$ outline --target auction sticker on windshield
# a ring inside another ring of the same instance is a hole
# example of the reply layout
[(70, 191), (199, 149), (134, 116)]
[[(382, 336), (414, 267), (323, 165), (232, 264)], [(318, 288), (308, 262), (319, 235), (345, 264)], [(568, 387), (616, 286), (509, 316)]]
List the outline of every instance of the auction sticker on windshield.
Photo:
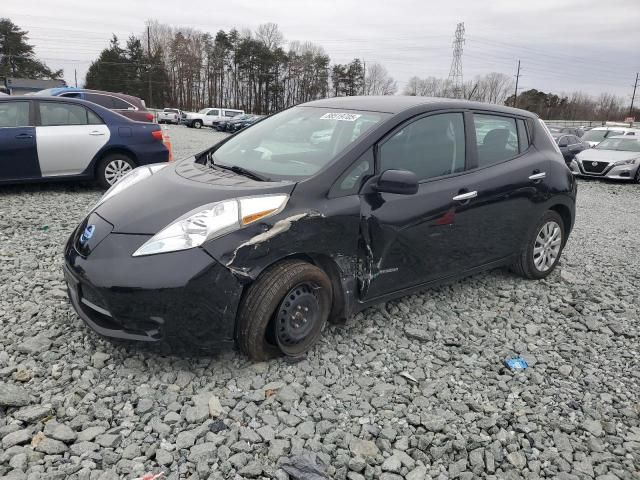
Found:
[(346, 121), (353, 122), (362, 116), (360, 114), (340, 113), (327, 113), (320, 117), (320, 119), (333, 120)]

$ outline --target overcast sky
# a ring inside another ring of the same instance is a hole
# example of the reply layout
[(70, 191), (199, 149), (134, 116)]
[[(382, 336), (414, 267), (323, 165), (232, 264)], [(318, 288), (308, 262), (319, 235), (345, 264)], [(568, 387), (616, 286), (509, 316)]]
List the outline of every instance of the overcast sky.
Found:
[(112, 32), (124, 39), (131, 34), (140, 34), (147, 19), (152, 18), (176, 26), (186, 26), (213, 33), (234, 27), (255, 29), (261, 23), (276, 22), (287, 40), (309, 40), (323, 46), (334, 62), (346, 62), (355, 57), (382, 63), (397, 81), (401, 90), (412, 75), (446, 77), (450, 69), (454, 31), (458, 22), (465, 22), (466, 40), (462, 62), (465, 80), (492, 70), (515, 76), (518, 58), (522, 61), (520, 85), (523, 89), (535, 88), (559, 93), (581, 90), (594, 95), (603, 92), (614, 93), (630, 100), (636, 72), (640, 70), (640, 0), (456, 0), (452, 1), (404, 0), (238, 0), (224, 2), (209, 0), (111, 0), (107, 2), (22, 0), (18, 2), (4, 1), (0, 14), (9, 18), (29, 32), (38, 55), (54, 68), (64, 68), (66, 81), (73, 86), (75, 68), (81, 85), (89, 64), (107, 44)]

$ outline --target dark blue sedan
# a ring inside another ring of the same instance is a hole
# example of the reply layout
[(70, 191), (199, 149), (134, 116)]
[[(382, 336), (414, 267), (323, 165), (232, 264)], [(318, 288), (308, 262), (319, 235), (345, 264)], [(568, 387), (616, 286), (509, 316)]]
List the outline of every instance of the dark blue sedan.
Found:
[(161, 128), (156, 124), (136, 122), (93, 103), (77, 99), (54, 97), (0, 97), (0, 183), (15, 183), (37, 181), (79, 179), (95, 179), (106, 189), (137, 166), (169, 161), (169, 151), (165, 145)]

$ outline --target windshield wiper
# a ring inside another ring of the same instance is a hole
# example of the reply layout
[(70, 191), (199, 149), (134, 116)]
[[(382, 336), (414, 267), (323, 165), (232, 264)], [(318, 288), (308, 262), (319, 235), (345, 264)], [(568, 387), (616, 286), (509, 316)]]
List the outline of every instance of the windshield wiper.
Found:
[(258, 181), (271, 181), (271, 179), (267, 177), (252, 171), (236, 165), (232, 166), (214, 163), (215, 167), (221, 168), (227, 170), (229, 170), (240, 175), (247, 176), (245, 177), (251, 178)]

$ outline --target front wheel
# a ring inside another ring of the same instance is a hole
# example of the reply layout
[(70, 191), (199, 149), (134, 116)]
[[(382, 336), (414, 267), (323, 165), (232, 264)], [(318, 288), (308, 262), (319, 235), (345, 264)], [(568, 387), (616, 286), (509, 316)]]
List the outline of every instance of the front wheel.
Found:
[(517, 274), (529, 279), (541, 279), (546, 277), (554, 270), (558, 263), (565, 243), (565, 230), (564, 223), (560, 215), (556, 212), (550, 210), (545, 213), (536, 225), (522, 250), (513, 265), (513, 269)]
[(197, 129), (200, 129), (202, 126), (202, 121), (198, 120), (195, 120), (192, 124), (193, 127)]
[(125, 175), (132, 171), (136, 166), (132, 159), (123, 154), (117, 153), (105, 156), (100, 163), (97, 170), (97, 179), (99, 184), (104, 188), (109, 188), (113, 185)]
[(261, 361), (275, 357), (280, 353), (290, 356), (298, 356), (309, 350), (319, 338), (330, 313), (332, 301), (332, 290), (331, 281), (321, 269), (307, 262), (296, 260), (287, 260), (273, 266), (268, 269), (249, 287), (240, 304), (238, 315), (237, 340), (239, 348), (254, 361)]
[(636, 184), (640, 184), (640, 167), (639, 165), (635, 173), (634, 180)]

